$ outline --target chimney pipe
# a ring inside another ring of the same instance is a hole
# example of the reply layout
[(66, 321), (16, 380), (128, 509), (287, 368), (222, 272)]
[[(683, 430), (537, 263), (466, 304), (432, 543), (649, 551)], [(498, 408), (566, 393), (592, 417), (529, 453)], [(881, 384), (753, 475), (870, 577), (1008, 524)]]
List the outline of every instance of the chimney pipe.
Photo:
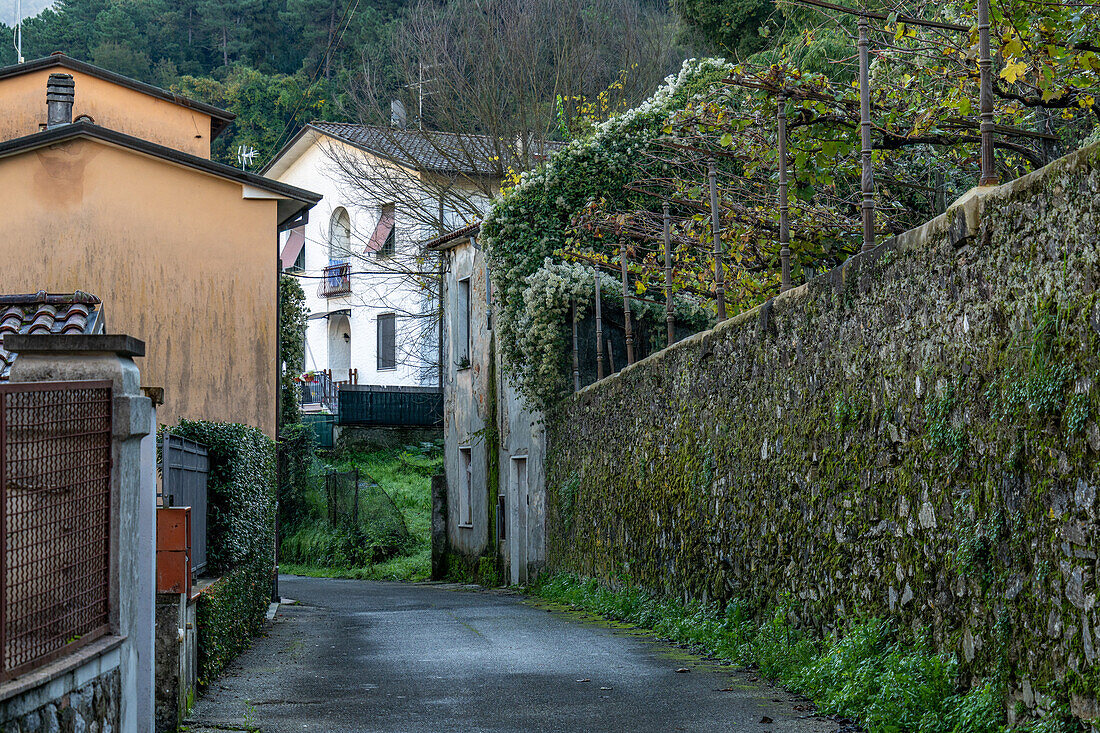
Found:
[(72, 123), (75, 85), (72, 75), (55, 73), (50, 75), (47, 85), (47, 129)]

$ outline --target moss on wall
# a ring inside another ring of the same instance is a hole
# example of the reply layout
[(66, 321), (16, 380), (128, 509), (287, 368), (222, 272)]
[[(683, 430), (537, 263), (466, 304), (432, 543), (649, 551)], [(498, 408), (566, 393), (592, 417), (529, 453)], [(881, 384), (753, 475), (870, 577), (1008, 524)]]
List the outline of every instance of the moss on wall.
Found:
[(853, 618), (887, 616), (944, 651), (956, 651), (967, 676), (1007, 675), (1012, 695), (1030, 709), (1051, 704), (1048, 695), (1069, 699), (1079, 717), (1100, 716), (1100, 615), (1096, 607), (1100, 346), (1100, 240), (1100, 147), (1079, 152), (998, 190), (958, 203), (950, 212), (803, 286), (582, 391), (548, 414), (548, 567), (607, 578), (625, 573), (632, 581), (671, 595), (723, 601), (737, 596), (763, 610), (785, 592), (799, 600), (801, 623), (826, 633)]

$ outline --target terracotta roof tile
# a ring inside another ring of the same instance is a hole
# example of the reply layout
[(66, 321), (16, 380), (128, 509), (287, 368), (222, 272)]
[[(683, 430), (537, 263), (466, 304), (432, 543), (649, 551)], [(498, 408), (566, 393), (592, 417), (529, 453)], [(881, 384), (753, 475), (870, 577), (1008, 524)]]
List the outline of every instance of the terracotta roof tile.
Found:
[(7, 381), (15, 355), (3, 349), (4, 334), (69, 334), (102, 333), (104, 329), (101, 305), (100, 299), (92, 295), (78, 291), (68, 294), (49, 294), (43, 290), (35, 294), (17, 295), (0, 295), (0, 382)]

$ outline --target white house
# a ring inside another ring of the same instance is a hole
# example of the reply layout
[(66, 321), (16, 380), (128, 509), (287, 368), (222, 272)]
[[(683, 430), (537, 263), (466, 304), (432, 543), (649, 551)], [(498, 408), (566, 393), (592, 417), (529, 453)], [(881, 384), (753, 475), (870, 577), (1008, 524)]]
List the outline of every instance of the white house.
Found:
[(439, 255), (422, 250), (421, 242), (481, 217), (499, 186), (500, 156), (493, 153), (494, 143), (487, 137), (314, 121), (295, 136), (263, 170), (264, 176), (323, 194), (308, 223), (286, 234), (281, 244), (282, 265), (301, 279), (309, 312), (306, 349), (306, 370), (331, 370), (334, 381), (391, 387), (439, 386)]

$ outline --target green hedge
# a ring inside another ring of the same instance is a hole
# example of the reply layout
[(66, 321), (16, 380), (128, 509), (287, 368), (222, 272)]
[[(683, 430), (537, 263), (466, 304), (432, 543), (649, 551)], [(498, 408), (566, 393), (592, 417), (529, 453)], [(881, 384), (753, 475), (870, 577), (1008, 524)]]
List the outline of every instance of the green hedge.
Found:
[(273, 562), (275, 502), (275, 444), (257, 428), (245, 425), (183, 420), (173, 429), (173, 433), (206, 445), (209, 452), (207, 543), (208, 574), (222, 574), (254, 558), (263, 557)]
[(250, 639), (261, 629), (270, 598), (274, 556), (276, 498), (275, 475), (275, 443), (256, 428), (245, 425), (182, 420), (171, 432), (207, 445), (209, 456), (207, 544), (208, 572), (222, 577), (203, 593), (198, 603), (199, 665), (198, 676), (200, 684), (206, 685), (238, 654), (248, 646)]
[(199, 639), (198, 680), (201, 686), (207, 685), (239, 654), (249, 646), (251, 638), (261, 631), (270, 600), (272, 585), (272, 561), (269, 556), (256, 559), (230, 570), (200, 596), (197, 608), (197, 618)]
[(312, 425), (300, 422), (283, 425), (279, 443), (281, 458), (279, 469), (281, 473), (278, 490), (278, 510), (281, 536), (285, 536), (296, 528), (308, 522), (312, 519), (310, 506), (306, 497), (312, 487), (314, 462), (314, 454), (317, 447), (317, 439)]

